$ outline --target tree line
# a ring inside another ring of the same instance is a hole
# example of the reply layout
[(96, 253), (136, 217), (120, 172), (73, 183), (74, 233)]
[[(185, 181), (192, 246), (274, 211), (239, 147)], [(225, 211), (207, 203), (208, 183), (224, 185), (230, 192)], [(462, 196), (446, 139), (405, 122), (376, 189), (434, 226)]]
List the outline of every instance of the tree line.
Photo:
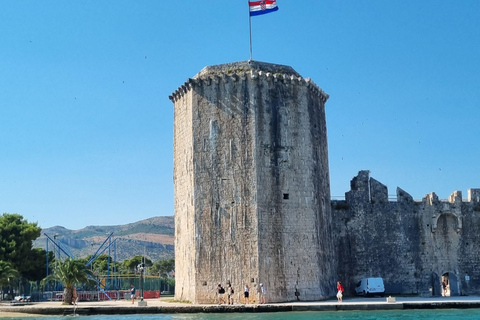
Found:
[[(154, 263), (150, 258), (139, 255), (137, 255), (129, 259), (125, 259), (123, 262), (114, 261), (110, 255), (102, 254), (97, 257), (91, 264), (91, 270), (94, 275), (105, 275), (109, 272), (116, 272), (122, 274), (136, 274), (139, 272), (138, 267), (141, 263), (145, 264), (146, 270), (143, 274), (163, 277), (168, 277), (169, 273), (173, 271), (175, 264), (174, 259), (159, 260)], [(79, 261), (86, 264), (90, 260), (92, 256), (90, 255), (85, 258), (76, 259)]]
[(73, 288), (78, 284), (96, 285), (90, 280), (114, 272), (121, 274), (135, 274), (139, 272), (138, 267), (141, 263), (145, 265), (145, 275), (152, 275), (167, 278), (170, 272), (174, 270), (174, 259), (162, 260), (154, 262), (142, 256), (135, 256), (122, 262), (114, 261), (107, 255), (101, 255), (94, 260), (90, 266), (86, 265), (92, 256), (84, 258), (67, 258), (62, 261), (56, 261), (53, 252), (48, 252), (48, 271), (50, 277), (46, 277), (47, 271), (47, 252), (40, 248), (33, 248), (33, 241), (39, 237), (42, 229), (35, 223), (28, 222), (22, 215), (4, 213), (0, 218), (0, 284), (3, 300), (4, 287), (10, 294), (24, 291), (27, 283), (35, 282), (38, 286), (51, 280), (57, 280), (64, 284), (64, 295), (65, 303), (71, 303), (73, 298)]

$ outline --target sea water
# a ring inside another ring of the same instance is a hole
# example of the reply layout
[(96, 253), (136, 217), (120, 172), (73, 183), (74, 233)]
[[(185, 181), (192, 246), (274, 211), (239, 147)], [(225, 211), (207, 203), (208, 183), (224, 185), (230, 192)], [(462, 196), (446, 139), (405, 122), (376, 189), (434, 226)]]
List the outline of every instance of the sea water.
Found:
[(441, 309), (437, 310), (394, 310), (372, 311), (322, 311), (286, 312), (264, 313), (206, 313), (184, 314), (159, 314), (137, 315), (100, 315), (70, 317), (60, 316), (45, 316), (11, 317), (1, 319), (20, 320), (54, 320), (74, 318), (86, 318), (86, 320), (285, 320), (289, 319), (302, 320), (379, 320), (383, 319), (394, 320), (409, 320), (413, 319), (426, 320), (476, 320), (480, 319), (480, 309)]

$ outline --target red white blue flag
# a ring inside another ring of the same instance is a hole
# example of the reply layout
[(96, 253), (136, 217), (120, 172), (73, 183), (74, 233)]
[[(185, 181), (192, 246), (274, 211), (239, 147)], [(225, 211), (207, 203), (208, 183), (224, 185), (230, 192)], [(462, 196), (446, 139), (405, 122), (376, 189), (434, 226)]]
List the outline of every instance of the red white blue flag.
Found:
[(253, 16), (265, 14), (272, 12), (279, 10), (278, 9), (276, 2), (276, 0), (264, 0), (262, 1), (249, 1), (249, 4), (250, 16)]

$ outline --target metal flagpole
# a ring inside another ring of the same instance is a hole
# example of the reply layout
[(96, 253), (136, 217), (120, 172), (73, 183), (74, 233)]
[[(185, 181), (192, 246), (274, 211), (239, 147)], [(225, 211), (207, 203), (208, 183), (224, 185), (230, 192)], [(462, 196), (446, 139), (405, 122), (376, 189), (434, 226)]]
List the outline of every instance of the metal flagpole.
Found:
[(254, 60), (252, 58), (252, 40), (251, 23), (250, 6), (250, 1), (248, 1), (248, 7), (249, 23), (249, 27), (250, 43), (250, 60)]

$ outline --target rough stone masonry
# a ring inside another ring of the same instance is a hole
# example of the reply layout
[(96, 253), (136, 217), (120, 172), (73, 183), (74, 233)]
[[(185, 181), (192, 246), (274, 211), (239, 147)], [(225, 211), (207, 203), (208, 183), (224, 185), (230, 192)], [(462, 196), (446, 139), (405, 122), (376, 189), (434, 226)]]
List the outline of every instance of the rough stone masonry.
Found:
[(216, 288), (219, 283), (226, 287), (229, 282), (234, 287), (236, 303), (245, 284), (249, 284), (251, 301), (259, 301), (259, 283), (265, 284), (269, 302), (296, 300), (296, 290), (302, 300), (320, 300), (334, 295), (337, 261), (333, 244), (325, 106), (328, 96), (308, 78), (303, 78), (291, 67), (253, 61), (247, 61), (206, 67), (201, 72), (178, 88), (170, 97), (174, 104), (174, 155), (176, 299), (198, 303), (217, 302)]
[(351, 182), (351, 190), (346, 193), (344, 201), (331, 201), (335, 234), (338, 247), (338, 275), (344, 282), (349, 293), (354, 294), (354, 284), (363, 277), (383, 277), (387, 294), (414, 294), (424, 296), (442, 296), (441, 280), (447, 280), (449, 296), (480, 294), (480, 232), (480, 189), (468, 189), (468, 198), (463, 200), (461, 191), (454, 191), (448, 200), (440, 200), (434, 192), (428, 194), (420, 201), (413, 200), (412, 196), (400, 188), (396, 189), (396, 198), (389, 200), (387, 187), (369, 176), (369, 171), (363, 169)]

